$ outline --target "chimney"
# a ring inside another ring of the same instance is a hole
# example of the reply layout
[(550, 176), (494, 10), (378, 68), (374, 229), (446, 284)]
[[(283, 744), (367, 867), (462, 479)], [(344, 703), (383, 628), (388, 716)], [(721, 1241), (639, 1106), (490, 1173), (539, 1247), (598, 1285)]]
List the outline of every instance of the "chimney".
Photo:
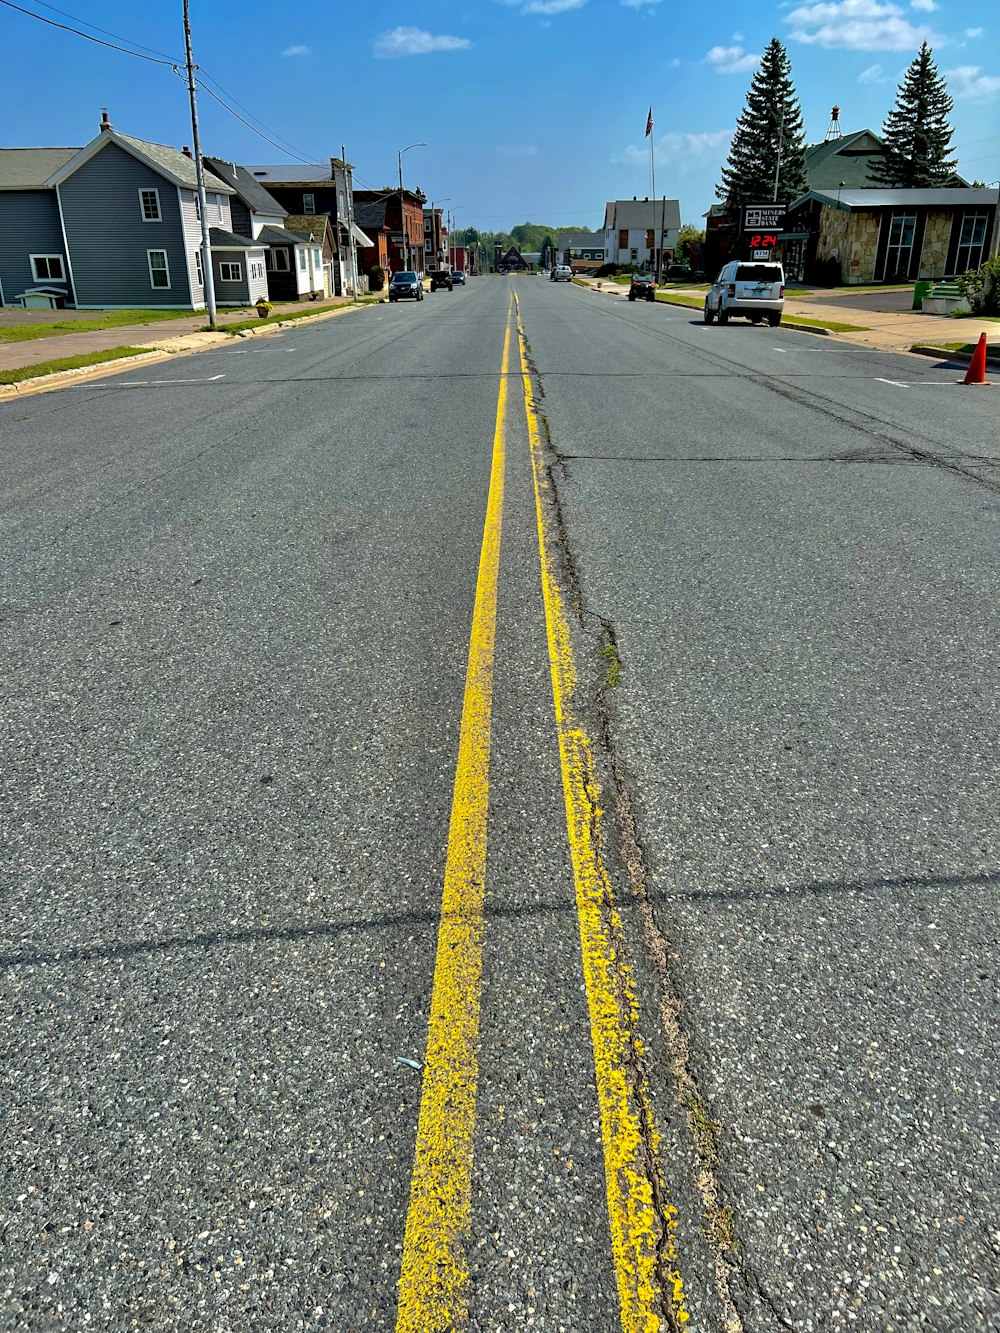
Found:
[(184, 155), (193, 161), (193, 156), (191, 150), (189, 146), (185, 145), (181, 150)]
[(112, 132), (113, 127), (108, 118), (107, 108), (102, 108), (102, 119), (99, 128), (100, 132)]

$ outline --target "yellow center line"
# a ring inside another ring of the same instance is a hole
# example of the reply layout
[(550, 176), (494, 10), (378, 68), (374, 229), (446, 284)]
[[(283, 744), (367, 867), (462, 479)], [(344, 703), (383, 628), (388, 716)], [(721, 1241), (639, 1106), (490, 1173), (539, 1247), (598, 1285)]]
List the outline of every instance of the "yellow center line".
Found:
[(559, 743), (568, 837), (574, 874), (584, 977), (587, 992), (604, 1154), (608, 1214), (623, 1333), (660, 1333), (665, 1316), (676, 1329), (690, 1320), (675, 1251), (676, 1208), (667, 1202), (660, 1164), (660, 1146), (637, 1029), (638, 1013), (619, 915), (601, 852), (601, 795), (590, 738), (575, 714), (576, 672), (568, 617), (555, 574), (547, 533), (549, 522), (542, 496), (549, 489), (518, 304), (515, 295), (521, 372), (533, 473), (537, 529), (555, 716)]
[(469, 1231), (478, 1064), (477, 1053), (480, 1014), (492, 689), (498, 577), (504, 490), (505, 436), (511, 330), (509, 304), (496, 413), (491, 473), (472, 624), (449, 836), (420, 1110), (400, 1277), (396, 1333), (446, 1333), (463, 1325), (466, 1317), (469, 1279), (466, 1249)]

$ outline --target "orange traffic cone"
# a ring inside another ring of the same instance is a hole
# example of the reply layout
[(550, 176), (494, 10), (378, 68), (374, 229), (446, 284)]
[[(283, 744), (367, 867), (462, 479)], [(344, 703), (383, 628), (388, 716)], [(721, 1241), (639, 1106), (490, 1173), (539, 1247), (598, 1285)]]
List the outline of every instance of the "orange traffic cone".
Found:
[(985, 379), (987, 344), (987, 334), (982, 332), (970, 362), (968, 370), (962, 384), (967, 385), (978, 385), (991, 383)]

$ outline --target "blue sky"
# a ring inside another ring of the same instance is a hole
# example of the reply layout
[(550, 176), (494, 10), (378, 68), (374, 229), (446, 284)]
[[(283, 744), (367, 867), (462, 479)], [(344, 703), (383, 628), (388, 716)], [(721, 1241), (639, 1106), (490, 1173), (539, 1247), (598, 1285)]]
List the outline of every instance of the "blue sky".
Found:
[[(455, 211), (456, 224), (503, 230), (525, 219), (557, 225), (601, 225), (605, 199), (650, 193), (646, 114), (653, 106), (657, 193), (679, 198), (684, 221), (697, 221), (713, 201), (715, 184), (759, 54), (772, 35), (787, 45), (810, 143), (825, 137), (833, 103), (840, 103), (843, 130), (881, 127), (900, 78), (926, 36), (955, 101), (952, 119), (961, 173), (992, 182), (1000, 176), (1000, 8), (951, 0), (795, 0), (775, 6), (736, 6), (716, 0), (394, 0), (277, 5), (270, 0), (190, 0), (196, 59), (220, 95), (303, 158), (320, 162), (346, 146), (360, 185), (379, 187), (395, 180), (398, 149), (426, 140), (403, 157), (405, 180)], [(185, 87), (171, 68), (94, 45), (0, 4), (0, 39), (5, 71), (0, 93), (4, 145), (82, 145), (96, 133), (103, 105), (118, 130), (178, 146), (191, 141)], [(58, 9), (35, 0), (16, 0), (24, 8), (101, 37), (182, 61), (181, 0), (59, 0)], [(265, 142), (210, 97), (199, 97), (203, 150), (247, 163), (291, 162), (295, 157)]]

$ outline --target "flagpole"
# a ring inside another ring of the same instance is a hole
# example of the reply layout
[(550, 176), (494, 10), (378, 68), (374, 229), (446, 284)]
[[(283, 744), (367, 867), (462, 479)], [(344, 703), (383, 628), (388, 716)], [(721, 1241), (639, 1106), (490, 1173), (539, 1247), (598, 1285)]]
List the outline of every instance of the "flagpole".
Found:
[(650, 145), (651, 196), (653, 228), (653, 255), (650, 257), (654, 259), (657, 274), (659, 270), (659, 264), (655, 261), (656, 249), (656, 224), (655, 211), (656, 197), (654, 151), (654, 138), (652, 130), (653, 124), (651, 105), (647, 122)]

